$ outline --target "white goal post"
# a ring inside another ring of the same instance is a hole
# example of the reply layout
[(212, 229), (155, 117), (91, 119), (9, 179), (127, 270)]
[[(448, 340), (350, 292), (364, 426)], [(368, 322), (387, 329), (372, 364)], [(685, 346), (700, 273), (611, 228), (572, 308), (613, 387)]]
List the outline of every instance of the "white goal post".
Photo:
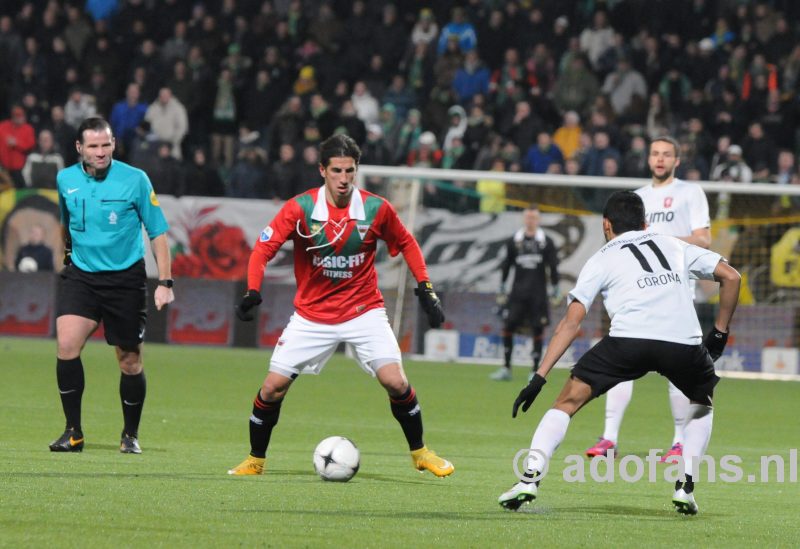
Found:
[[(505, 172), (470, 170), (461, 170), (362, 165), (358, 168), (358, 182), (361, 186), (367, 177), (378, 177), (392, 179), (425, 181), (430, 180), (468, 181), (474, 182), (487, 179), (500, 180), (508, 184), (536, 186), (577, 187), (612, 189), (634, 189), (647, 184), (650, 179), (621, 177), (577, 176), (554, 174), (539, 174), (515, 172)], [(775, 196), (786, 195), (800, 197), (800, 185), (778, 185), (770, 183), (741, 183), (697, 181), (707, 193), (727, 192), (733, 194)]]

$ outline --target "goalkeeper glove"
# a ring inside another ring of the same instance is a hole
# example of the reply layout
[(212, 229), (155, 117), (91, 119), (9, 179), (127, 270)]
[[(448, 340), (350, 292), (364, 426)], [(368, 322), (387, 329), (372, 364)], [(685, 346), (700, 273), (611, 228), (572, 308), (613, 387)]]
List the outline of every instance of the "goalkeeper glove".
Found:
[(537, 373), (533, 377), (527, 386), (521, 390), (513, 404), (512, 417), (514, 419), (517, 415), (518, 409), (522, 404), (522, 412), (526, 412), (530, 407), (546, 382), (545, 378)]
[(716, 327), (712, 327), (712, 329), (707, 335), (704, 343), (713, 361), (715, 361), (722, 355), (728, 339), (728, 333), (717, 330)]
[(561, 301), (563, 296), (559, 285), (555, 284), (550, 286), (548, 294), (549, 294), (549, 299), (552, 306), (558, 305)]
[(504, 293), (500, 293), (496, 295), (495, 304), (492, 308), (492, 312), (504, 321), (507, 319), (509, 312), (508, 300), (508, 295)]
[(236, 316), (243, 321), (252, 321), (254, 318), (254, 314), (250, 312), (253, 309), (262, 303), (262, 299), (260, 293), (255, 290), (248, 290), (246, 294), (242, 298), (239, 304), (235, 309)]
[(434, 291), (432, 285), (429, 281), (423, 281), (418, 283), (418, 288), (415, 289), (415, 293), (419, 299), (422, 308), (426, 314), (431, 328), (437, 328), (441, 326), (445, 319), (441, 302), (439, 298)]

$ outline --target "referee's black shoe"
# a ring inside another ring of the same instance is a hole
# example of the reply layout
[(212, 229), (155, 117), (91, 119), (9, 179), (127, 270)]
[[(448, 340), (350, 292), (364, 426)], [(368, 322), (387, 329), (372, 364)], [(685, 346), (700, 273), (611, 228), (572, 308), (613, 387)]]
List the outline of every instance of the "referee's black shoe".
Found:
[(84, 445), (84, 433), (68, 427), (60, 437), (49, 445), (50, 452), (82, 452)]
[(137, 437), (129, 435), (123, 432), (121, 436), (120, 447), (120, 452), (130, 454), (141, 454), (142, 451), (139, 445)]

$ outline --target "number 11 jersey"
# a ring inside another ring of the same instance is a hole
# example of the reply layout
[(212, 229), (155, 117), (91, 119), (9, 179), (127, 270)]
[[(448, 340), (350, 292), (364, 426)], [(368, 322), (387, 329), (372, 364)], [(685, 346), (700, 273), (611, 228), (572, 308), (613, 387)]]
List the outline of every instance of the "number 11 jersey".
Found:
[(569, 302), (577, 300), (588, 310), (597, 295), (601, 294), (611, 321), (610, 336), (660, 340), (690, 345), (702, 343), (702, 333), (691, 296), (687, 289), (690, 274), (699, 279), (713, 280), (713, 272), (722, 257), (717, 253), (692, 245), (673, 237), (648, 231), (629, 231), (615, 237), (589, 259), (579, 274), (575, 287), (569, 294)]

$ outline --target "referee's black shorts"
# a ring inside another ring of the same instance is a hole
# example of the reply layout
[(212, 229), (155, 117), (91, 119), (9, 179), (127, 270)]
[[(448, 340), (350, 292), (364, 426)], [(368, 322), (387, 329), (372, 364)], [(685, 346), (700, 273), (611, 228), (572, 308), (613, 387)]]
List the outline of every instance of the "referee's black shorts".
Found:
[(58, 289), (57, 316), (68, 315), (75, 315), (103, 322), (105, 337), (108, 344), (118, 346), (124, 349), (134, 349), (143, 341), (146, 323), (146, 301), (147, 297), (146, 276), (144, 261), (140, 260), (129, 268), (121, 271), (85, 272), (70, 264), (61, 272)]
[(689, 345), (655, 340), (606, 336), (579, 359), (572, 371), (572, 376), (590, 385), (593, 397), (598, 397), (620, 382), (637, 379), (652, 371), (659, 373), (670, 381), (691, 400), (703, 403), (709, 402), (719, 378), (715, 373), (712, 359), (703, 345)]

